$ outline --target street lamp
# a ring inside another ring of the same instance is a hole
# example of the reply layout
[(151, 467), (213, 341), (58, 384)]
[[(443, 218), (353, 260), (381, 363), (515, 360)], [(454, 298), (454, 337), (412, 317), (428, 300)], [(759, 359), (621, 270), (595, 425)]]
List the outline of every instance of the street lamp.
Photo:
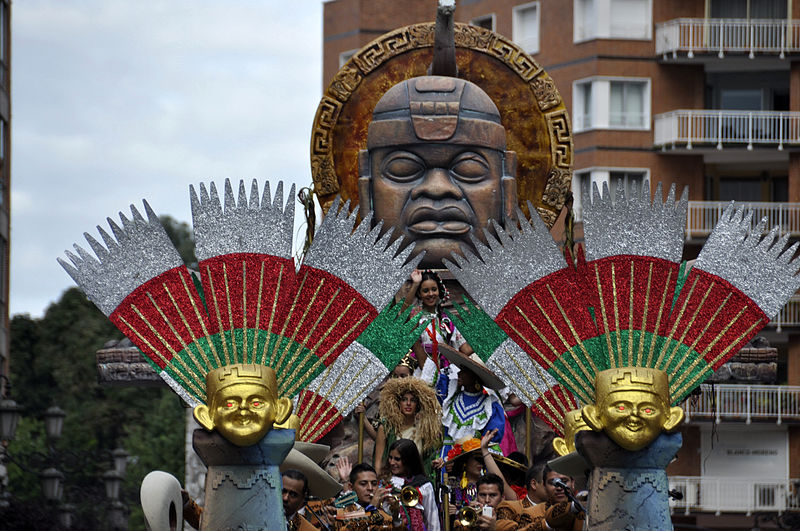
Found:
[(64, 478), (64, 474), (52, 467), (50, 467), (41, 472), (40, 477), (45, 498), (50, 501), (56, 501), (61, 499), (63, 493), (62, 482)]
[(48, 439), (53, 440), (58, 439), (61, 435), (64, 419), (66, 414), (62, 409), (57, 406), (52, 406), (44, 412), (45, 429)]
[(67, 504), (61, 504), (58, 509), (58, 513), (59, 521), (65, 529), (70, 529), (74, 520), (75, 512), (75, 506), (72, 504), (65, 503)]
[(106, 495), (109, 500), (118, 500), (123, 477), (120, 473), (115, 470), (109, 470), (103, 474), (103, 480), (106, 491)]
[(14, 439), (22, 408), (12, 398), (3, 398), (0, 402), (0, 441), (10, 441)]
[(124, 477), (127, 465), (127, 460), (129, 455), (123, 448), (119, 447), (112, 451), (112, 456), (114, 465), (114, 469), (122, 476)]

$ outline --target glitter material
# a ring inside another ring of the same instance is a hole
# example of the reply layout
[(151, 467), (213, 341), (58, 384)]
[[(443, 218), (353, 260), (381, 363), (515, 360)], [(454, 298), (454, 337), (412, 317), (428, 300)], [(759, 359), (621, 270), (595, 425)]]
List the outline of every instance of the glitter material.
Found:
[(369, 325), (356, 340), (376, 356), (388, 370), (393, 370), (419, 337), (427, 322), (416, 319), (408, 319), (414, 307), (410, 306), (404, 311), (400, 313), (400, 305), (390, 303)]
[(463, 300), (463, 307), (453, 303), (459, 313), (452, 315), (453, 321), (468, 343), (484, 363), (503, 342), (507, 341), (508, 337), (503, 331), (491, 318), (488, 314), (474, 304), (466, 295)]
[(194, 408), (201, 403), (192, 396), (177, 382), (165, 371), (161, 371), (159, 374), (164, 381), (178, 396), (186, 402), (190, 408)]
[(210, 194), (203, 183), (200, 184), (199, 198), (194, 187), (190, 185), (190, 197), (196, 246), (196, 255), (199, 261), (221, 255), (235, 253), (251, 253), (266, 254), (287, 258), (291, 258), (294, 215), (294, 202), (295, 188), (292, 184), (285, 210), (283, 203), (283, 183), (279, 182), (276, 188), (274, 202), (270, 198), (270, 185), (266, 183), (260, 203), (257, 180), (252, 181), (249, 201), (244, 181), (239, 181), (238, 202), (234, 195), (230, 180), (225, 179), (224, 209), (220, 201), (215, 184), (210, 183)]
[(800, 262), (791, 259), (797, 248), (797, 242), (787, 249), (788, 234), (778, 239), (778, 227), (773, 228), (766, 236), (762, 236), (766, 220), (762, 220), (753, 230), (748, 232), (752, 215), (730, 205), (724, 212), (693, 267), (726, 279), (753, 300), (768, 317), (773, 318), (800, 287), (800, 278), (797, 273)]
[(593, 186), (593, 193), (590, 199), (587, 186), (583, 191), (584, 232), (586, 243), (586, 254), (589, 261), (610, 256), (622, 254), (657, 257), (677, 263), (681, 259), (688, 204), (688, 187), (684, 189), (680, 200), (675, 203), (675, 185), (671, 185), (666, 202), (661, 202), (662, 192), (661, 183), (656, 187), (653, 203), (650, 199), (649, 181), (645, 181), (641, 188), (634, 182), (631, 187), (631, 197), (626, 200), (624, 186), (617, 186), (613, 203), (607, 182), (603, 184), (603, 195), (601, 199), (596, 183)]
[(412, 244), (398, 253), (402, 238), (397, 238), (390, 244), (392, 231), (388, 231), (383, 237), (379, 237), (383, 223), (370, 230), (372, 214), (368, 214), (353, 232), (353, 228), (357, 215), (357, 208), (348, 216), (349, 202), (345, 203), (340, 211), (337, 197), (316, 233), (313, 243), (304, 260), (304, 265), (324, 270), (342, 279), (360, 293), (375, 307), (379, 309), (394, 295), (398, 288), (410, 275), (423, 256), (423, 253), (405, 263), (413, 248)]
[(488, 359), (487, 365), (528, 407), (532, 407), (537, 400), (541, 398), (545, 392), (558, 383), (547, 371), (537, 364), (515, 343), (507, 338)]
[[(563, 256), (553, 240), (548, 230), (538, 215), (534, 215), (527, 223), (521, 210), (517, 210), (517, 217), (520, 221), (521, 230), (512, 225), (506, 231), (493, 221), (492, 222), (497, 238), (486, 231), (488, 246), (476, 240), (472, 240), (477, 251), (477, 256), (462, 247), (463, 257), (453, 253), (454, 264), (446, 260), (442, 261), (466, 290), (484, 309), (492, 318), (496, 317), (509, 300), (517, 293), (528, 285), (545, 276), (566, 266)], [(530, 212), (536, 212), (535, 208), (529, 204)]]
[(87, 233), (83, 233), (97, 259), (77, 244), (73, 245), (78, 255), (65, 251), (75, 267), (59, 257), (58, 261), (88, 297), (106, 316), (110, 315), (123, 299), (140, 285), (166, 271), (183, 265), (182, 261), (155, 214), (147, 202), (143, 200), (147, 221), (132, 204), (130, 220), (120, 212), (121, 228), (110, 218), (106, 218), (114, 236), (110, 235), (99, 226), (97, 227), (105, 246)]
[[(324, 397), (336, 407), (339, 415), (348, 415), (366, 396), (374, 387), (388, 375), (388, 370), (373, 353), (356, 341), (351, 344), (325, 371), (315, 378), (306, 389)], [(297, 408), (304, 407), (302, 401)]]

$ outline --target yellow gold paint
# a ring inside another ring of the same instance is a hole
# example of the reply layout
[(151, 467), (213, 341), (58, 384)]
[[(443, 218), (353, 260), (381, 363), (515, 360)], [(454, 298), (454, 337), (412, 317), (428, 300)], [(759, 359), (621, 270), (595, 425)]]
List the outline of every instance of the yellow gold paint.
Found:
[(633, 334), (629, 331), (632, 331), (634, 327), (633, 317), (634, 303), (634, 299), (633, 295), (634, 291), (634, 264), (633, 260), (630, 260), (630, 275), (629, 298), (628, 330), (627, 364), (630, 365), (631, 361), (630, 359), (633, 352)]
[[(546, 360), (546, 358), (524, 335), (520, 333), (512, 323), (505, 319), (504, 322), (509, 327), (526, 343), (529, 348), (537, 353), (541, 359)], [(568, 380), (565, 374), (557, 366), (550, 364), (547, 368), (553, 370), (558, 378)], [(590, 401), (586, 396), (584, 389), (593, 387), (591, 385), (587, 386), (584, 382), (584, 386), (580, 386), (581, 396), (581, 400)]]
[[(525, 313), (518, 307), (515, 308), (539, 337), (551, 350), (557, 357), (561, 354), (561, 351), (556, 350), (550, 343), (544, 335)], [(565, 363), (563, 364), (576, 380), (580, 380), (586, 377), (585, 372), (583, 378), (577, 374), (571, 364)], [(550, 363), (550, 367), (554, 367), (554, 364)]]
[(293, 406), (289, 398), (279, 398), (276, 391), (277, 385), (275, 371), (268, 367), (252, 364), (232, 364), (210, 371), (206, 378), (206, 391), (210, 403), (195, 406), (194, 417), (207, 430), (217, 430), (225, 439), (238, 446), (251, 446), (261, 440), (272, 428), (274, 423), (284, 423), (289, 419)]
[[(615, 265), (612, 261), (611, 266), (612, 292), (613, 308), (614, 312), (615, 334), (617, 351), (613, 354), (617, 361), (610, 366), (619, 366), (623, 365), (622, 360), (622, 350), (620, 334), (620, 324), (618, 306), (619, 304), (615, 274)], [(606, 335), (608, 335), (609, 330), (606, 328)]]
[[(287, 372), (283, 370), (285, 358), (289, 350), (295, 342), (297, 334), (301, 324), (304, 323), (309, 312), (315, 303), (319, 292), (325, 281), (324, 279), (320, 279), (309, 302), (305, 307), (297, 326), (295, 326), (289, 339), (276, 365), (275, 365), (281, 375)], [(298, 290), (298, 297), (300, 293)], [(304, 276), (307, 277), (308, 273)]]
[[(242, 262), (242, 328), (244, 332), (243, 335), (243, 346), (242, 361), (245, 363), (253, 363), (251, 357), (248, 351), (248, 325), (247, 320), (248, 308), (247, 304), (246, 267), (246, 263), (243, 259)], [(256, 322), (253, 328), (257, 328), (258, 323)]]
[[(210, 269), (207, 265), (206, 269), (206, 273), (208, 280), (211, 293), (211, 297), (216, 314), (218, 328), (221, 333), (225, 328), (223, 324), (218, 302), (216, 296), (216, 290), (214, 286), (213, 278)], [(223, 348), (224, 358), (220, 365), (232, 364), (225, 337), (221, 337), (221, 343)], [(224, 334), (220, 335), (224, 336)]]
[(621, 367), (598, 372), (595, 382), (595, 403), (582, 407), (582, 415), (588, 426), (597, 431), (604, 431), (613, 441), (626, 450), (637, 451), (646, 447), (664, 431), (670, 431), (676, 428), (684, 418), (684, 411), (679, 407), (670, 407), (669, 383), (667, 374), (662, 370), (638, 367)]
[[(555, 326), (554, 322), (550, 319), (549, 315), (546, 315), (548, 322), (560, 338), (565, 347), (565, 351), (569, 352), (575, 362), (576, 362), (586, 378), (591, 381), (594, 375), (597, 371), (594, 361), (589, 354), (579, 336), (573, 324), (558, 299), (553, 292), (551, 287), (548, 283), (547, 288), (552, 299), (566, 323), (576, 343), (584, 354), (591, 368), (591, 372), (587, 370), (581, 359), (576, 356), (561, 333), (560, 327)], [(543, 307), (539, 303), (534, 297), (534, 302), (543, 314), (545, 314)]]
[[(189, 288), (183, 275), (180, 276), (186, 295), (190, 301), (196, 317), (203, 331), (204, 337), (210, 337), (210, 334), (206, 324), (204, 315), (205, 311), (201, 314), (192, 293)], [(193, 343), (197, 344), (197, 338), (192, 330), (188, 325), (187, 321), (181, 310), (177, 305), (174, 298), (169, 290), (166, 291), (183, 322), (186, 324), (190, 334), (191, 334)], [(213, 343), (209, 340), (208, 344), (216, 360), (215, 364), (209, 364), (209, 366), (218, 366), (222, 365), (222, 361)]]
[(553, 447), (556, 453), (560, 456), (566, 455), (575, 451), (575, 434), (579, 431), (591, 430), (582, 417), (582, 409), (576, 409), (566, 413), (563, 420), (563, 429), (564, 437), (556, 437), (553, 441)]

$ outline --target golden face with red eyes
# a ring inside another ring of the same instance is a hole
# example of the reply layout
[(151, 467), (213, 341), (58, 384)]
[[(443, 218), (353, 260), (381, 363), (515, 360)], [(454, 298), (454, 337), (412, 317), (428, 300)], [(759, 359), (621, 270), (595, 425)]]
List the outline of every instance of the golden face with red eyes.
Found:
[(248, 446), (258, 443), (272, 428), (275, 423), (284, 423), (289, 417), (292, 410), (292, 402), (287, 398), (278, 398), (275, 391), (276, 387), (274, 371), (267, 367), (243, 364), (235, 364), (211, 371), (207, 378), (208, 405), (201, 404), (196, 407), (194, 413), (198, 422), (208, 430), (216, 429), (222, 436), (237, 446)]
[(627, 450), (636, 451), (645, 448), (662, 432), (674, 429), (683, 420), (683, 410), (678, 407), (670, 407), (666, 373), (654, 369), (638, 368), (620, 368), (603, 371), (597, 375), (595, 386), (596, 404), (585, 406), (582, 411), (584, 419), (590, 427), (596, 431), (602, 430), (616, 443)]

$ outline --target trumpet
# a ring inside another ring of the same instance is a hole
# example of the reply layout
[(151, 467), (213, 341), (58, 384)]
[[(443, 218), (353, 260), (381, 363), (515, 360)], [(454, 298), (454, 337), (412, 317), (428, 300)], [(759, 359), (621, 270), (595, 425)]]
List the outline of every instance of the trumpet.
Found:
[(419, 504), (421, 496), (420, 491), (415, 487), (409, 485), (402, 488), (400, 495), (400, 500), (403, 505), (407, 507), (414, 507)]
[(478, 518), (478, 514), (477, 510), (473, 507), (466, 505), (457, 512), (456, 519), (462, 526), (467, 527), (474, 526), (477, 522)]

